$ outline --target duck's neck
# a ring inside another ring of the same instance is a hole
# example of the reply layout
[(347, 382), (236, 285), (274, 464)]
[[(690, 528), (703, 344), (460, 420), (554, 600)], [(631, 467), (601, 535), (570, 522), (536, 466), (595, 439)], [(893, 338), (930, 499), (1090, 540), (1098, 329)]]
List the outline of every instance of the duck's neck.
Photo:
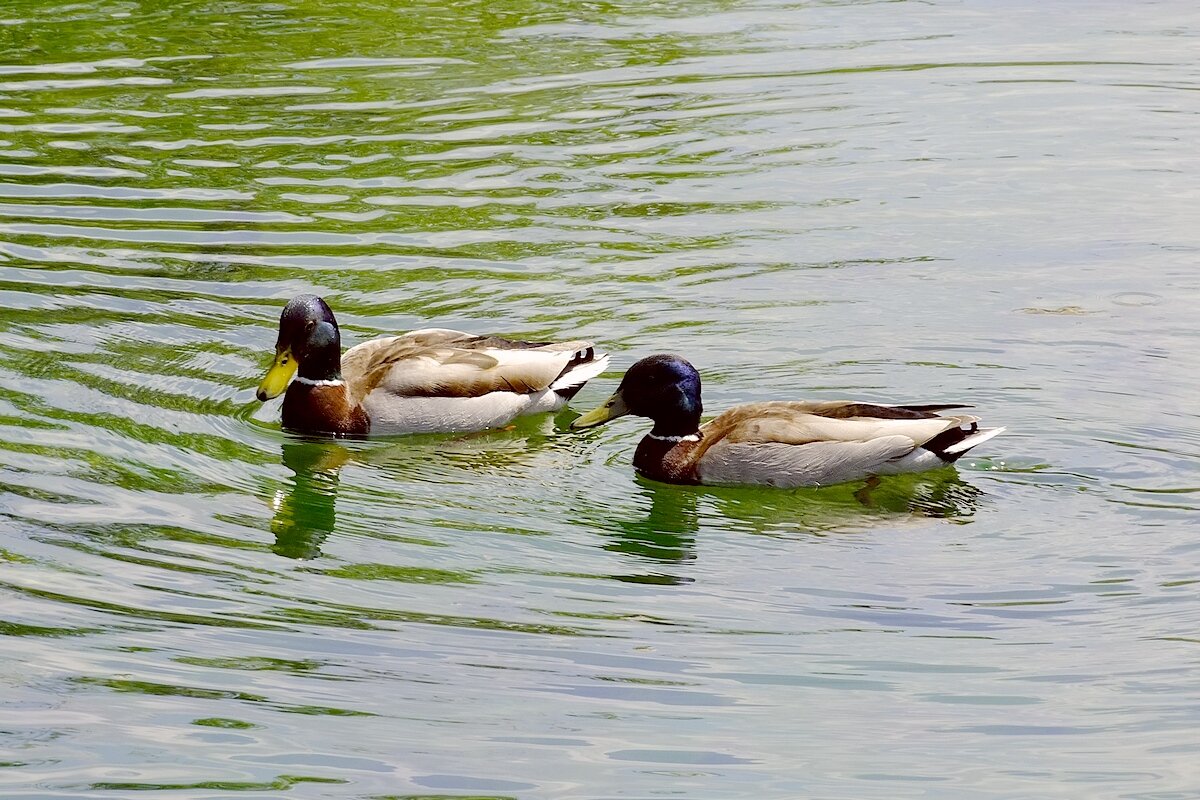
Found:
[(700, 414), (699, 410), (682, 410), (678, 413), (654, 419), (654, 425), (649, 435), (656, 438), (664, 440), (678, 441), (690, 437), (698, 437)]
[(332, 383), (342, 381), (340, 347), (327, 347), (318, 351), (307, 353), (304, 358), (298, 366), (297, 377), (303, 379), (302, 383)]

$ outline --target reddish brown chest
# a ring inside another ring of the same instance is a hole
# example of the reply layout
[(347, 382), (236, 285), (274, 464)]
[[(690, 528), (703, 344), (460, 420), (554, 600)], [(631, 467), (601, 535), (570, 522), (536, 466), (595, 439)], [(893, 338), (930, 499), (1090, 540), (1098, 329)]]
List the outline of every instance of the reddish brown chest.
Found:
[(654, 438), (647, 435), (640, 442), (634, 456), (633, 465), (638, 473), (650, 479), (677, 484), (693, 484), (700, 483), (695, 471), (695, 463), (702, 450), (700, 441), (693, 440), (675, 441)]
[(282, 409), (282, 424), (287, 429), (303, 433), (315, 433), (339, 435), (366, 435), (370, 429), (369, 419), (361, 406), (352, 403), (345, 385), (310, 385), (294, 382), (286, 392)]

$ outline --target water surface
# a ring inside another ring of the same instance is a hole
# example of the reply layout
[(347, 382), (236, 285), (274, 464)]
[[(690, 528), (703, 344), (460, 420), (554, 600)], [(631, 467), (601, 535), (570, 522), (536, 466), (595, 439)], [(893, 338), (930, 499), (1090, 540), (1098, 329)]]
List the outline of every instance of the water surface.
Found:
[[(909, 2), (412, 3), (14, 0), (0, 14), (0, 793), (13, 797), (580, 798), (1200, 798), (1200, 578), (1198, 286), (1197, 11), (1192, 3)], [(667, 349), (685, 354), (703, 371), (707, 409), (774, 397), (968, 402), (1009, 431), (949, 471), (817, 491), (699, 490), (639, 481), (628, 464), (645, 424), (627, 419), (582, 435), (564, 432), (573, 411), (478, 435), (347, 443), (303, 442), (278, 431), (278, 407), (253, 401), (283, 301), (302, 291), (327, 296), (350, 342), (430, 324), (529, 337), (590, 337), (614, 354), (614, 372), (584, 389), (575, 408), (601, 400), (634, 358)]]

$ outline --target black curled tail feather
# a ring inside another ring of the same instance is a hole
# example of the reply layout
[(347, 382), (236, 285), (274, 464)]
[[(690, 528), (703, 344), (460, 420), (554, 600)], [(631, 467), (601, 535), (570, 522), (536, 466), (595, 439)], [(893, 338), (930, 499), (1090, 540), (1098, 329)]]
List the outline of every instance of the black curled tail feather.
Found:
[(969, 428), (957, 427), (944, 431), (920, 446), (932, 452), (948, 463), (953, 463), (966, 453), (970, 448), (946, 452), (965, 439), (979, 432), (978, 423), (971, 422)]
[(922, 445), (923, 449), (934, 453), (946, 463), (952, 463), (977, 446), (986, 442), (1005, 431), (1006, 427), (979, 428), (977, 422), (971, 422), (969, 428), (957, 427), (941, 433)]
[[(597, 360), (594, 346), (588, 346), (575, 352), (551, 385), (556, 394), (566, 400), (572, 399), (583, 387), (591, 376), (578, 381), (570, 381), (570, 373), (581, 365), (588, 364)], [(607, 363), (607, 356), (602, 356), (603, 360)]]
[(574, 353), (571, 359), (564, 369), (564, 372), (576, 365), (594, 360), (595, 356), (595, 350), (593, 346), (589, 346)]

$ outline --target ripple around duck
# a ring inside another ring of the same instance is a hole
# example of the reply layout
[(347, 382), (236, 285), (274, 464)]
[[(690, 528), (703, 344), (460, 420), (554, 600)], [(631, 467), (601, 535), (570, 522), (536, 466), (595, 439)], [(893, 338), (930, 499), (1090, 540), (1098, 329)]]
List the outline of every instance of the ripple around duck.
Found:
[[(1187, 664), (1195, 649), (1195, 421), (1194, 155), (1186, 119), (1197, 66), (1175, 2), (1130, 14), (1103, 4), (1073, 15), (1019, 2), (999, 16), (977, 4), (527, 5), (463, 2), (453, 9), (334, 3), (320, 19), (298, 4), (51, 5), (19, 0), (0, 25), (0, 632), (5, 744), (0, 783), (8, 793), (249, 792), (321, 796), (686, 794), (727, 798), (1041, 796), (1083, 782), (1095, 796), (1187, 794), (1195, 780), (1179, 757), (1197, 720)], [(967, 402), (1011, 431), (951, 471), (798, 492), (661, 486), (634, 477), (629, 463), (643, 420), (569, 433), (570, 412), (479, 435), (314, 443), (278, 431), (278, 406), (253, 403), (283, 299), (307, 290), (330, 297), (348, 343), (431, 324), (530, 337), (589, 336), (613, 353), (613, 368), (573, 404), (598, 403), (635, 356), (675, 349), (702, 369), (707, 412), (770, 397)]]

